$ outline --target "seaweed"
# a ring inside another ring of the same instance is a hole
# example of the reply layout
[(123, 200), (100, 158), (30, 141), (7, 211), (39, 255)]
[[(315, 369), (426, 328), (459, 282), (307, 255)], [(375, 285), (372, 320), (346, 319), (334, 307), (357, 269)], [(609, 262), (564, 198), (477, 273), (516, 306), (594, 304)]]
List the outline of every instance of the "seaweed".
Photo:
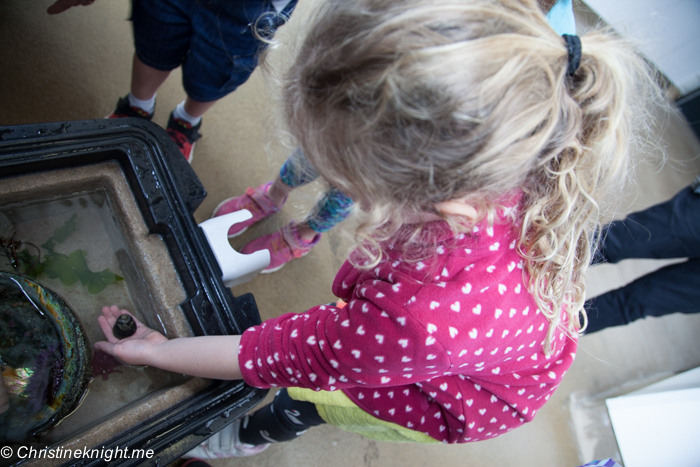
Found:
[(92, 271), (87, 264), (87, 254), (84, 250), (78, 249), (67, 255), (54, 251), (55, 246), (65, 241), (73, 233), (77, 230), (77, 214), (73, 214), (64, 224), (56, 229), (51, 237), (41, 246), (49, 252), (41, 258), (33, 254), (26, 248), (17, 254), (23, 265), (23, 273), (33, 278), (37, 278), (43, 275), (53, 279), (59, 279), (64, 285), (69, 286), (79, 281), (92, 294), (97, 294), (109, 285), (123, 280), (124, 278), (115, 274), (107, 268), (101, 271)]

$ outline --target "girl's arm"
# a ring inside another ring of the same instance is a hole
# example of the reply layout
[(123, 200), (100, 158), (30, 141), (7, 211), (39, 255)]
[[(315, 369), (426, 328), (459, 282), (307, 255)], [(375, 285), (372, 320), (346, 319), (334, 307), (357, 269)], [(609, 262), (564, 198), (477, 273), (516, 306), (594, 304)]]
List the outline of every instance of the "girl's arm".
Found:
[(98, 321), (107, 341), (96, 342), (95, 348), (113, 356), (127, 364), (152, 366), (166, 370), (201, 377), (225, 380), (243, 379), (238, 363), (238, 350), (241, 336), (207, 336), (201, 337), (169, 339), (135, 319), (137, 330), (133, 336), (119, 340), (114, 335), (112, 329), (118, 317), (122, 314), (132, 314), (125, 310), (121, 310), (116, 306), (104, 307)]

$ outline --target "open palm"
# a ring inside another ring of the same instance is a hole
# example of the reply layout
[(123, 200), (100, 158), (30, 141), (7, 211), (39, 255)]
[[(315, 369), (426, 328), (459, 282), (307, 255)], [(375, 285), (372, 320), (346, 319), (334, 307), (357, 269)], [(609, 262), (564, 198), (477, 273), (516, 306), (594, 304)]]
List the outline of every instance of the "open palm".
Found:
[[(146, 326), (138, 320), (129, 312), (114, 305), (110, 307), (105, 306), (102, 310), (102, 315), (98, 317), (98, 322), (107, 340), (95, 343), (95, 348), (113, 356), (118, 359), (127, 364), (138, 365), (149, 365), (147, 358), (151, 351), (154, 347), (168, 340), (167, 338), (158, 332)], [(114, 336), (113, 329), (115, 323), (121, 314), (126, 314), (131, 315), (137, 325), (136, 332), (130, 337), (123, 339), (118, 339)]]

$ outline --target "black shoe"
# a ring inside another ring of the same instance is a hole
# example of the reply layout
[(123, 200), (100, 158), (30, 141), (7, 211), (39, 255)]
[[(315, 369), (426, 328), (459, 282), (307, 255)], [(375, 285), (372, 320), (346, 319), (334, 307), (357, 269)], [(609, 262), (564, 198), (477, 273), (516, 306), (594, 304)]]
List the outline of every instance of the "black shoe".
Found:
[(200, 459), (191, 459), (180, 466), (182, 467), (211, 467), (211, 464), (208, 463)]
[(152, 118), (154, 113), (148, 113), (142, 109), (130, 105), (128, 100), (128, 96), (119, 98), (117, 105), (115, 109), (112, 113), (107, 116), (108, 119), (117, 118), (130, 118), (128, 117), (142, 118), (150, 121)]
[(193, 151), (195, 143), (201, 136), (198, 130), (201, 128), (201, 120), (195, 127), (186, 121), (174, 118), (173, 113), (171, 112), (166, 131), (179, 148), (186, 160), (191, 163), (193, 155)]

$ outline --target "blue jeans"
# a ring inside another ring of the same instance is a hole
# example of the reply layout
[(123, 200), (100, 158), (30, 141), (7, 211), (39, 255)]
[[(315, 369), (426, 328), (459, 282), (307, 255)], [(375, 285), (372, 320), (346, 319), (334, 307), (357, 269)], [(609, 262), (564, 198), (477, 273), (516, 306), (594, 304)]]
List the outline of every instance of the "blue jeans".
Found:
[(280, 15), (268, 0), (132, 0), (132, 19), (136, 54), (144, 64), (166, 72), (181, 66), (184, 89), (192, 99), (202, 102), (210, 102), (224, 97), (246, 81), (258, 63), (258, 55), (266, 45), (253, 34), (255, 29), (264, 37), (271, 38), (277, 29), (291, 13), (298, 0), (292, 0)]
[(585, 303), (589, 321), (588, 332), (594, 332), (612, 326), (622, 325), (649, 316), (661, 316), (672, 313), (700, 313), (700, 194), (691, 187), (687, 187), (674, 196), (671, 200), (651, 207), (643, 211), (631, 214), (623, 220), (613, 222), (603, 230), (603, 241), (596, 261), (613, 263), (630, 258), (689, 258), (685, 262), (668, 266), (646, 275), (621, 288), (605, 293)]

